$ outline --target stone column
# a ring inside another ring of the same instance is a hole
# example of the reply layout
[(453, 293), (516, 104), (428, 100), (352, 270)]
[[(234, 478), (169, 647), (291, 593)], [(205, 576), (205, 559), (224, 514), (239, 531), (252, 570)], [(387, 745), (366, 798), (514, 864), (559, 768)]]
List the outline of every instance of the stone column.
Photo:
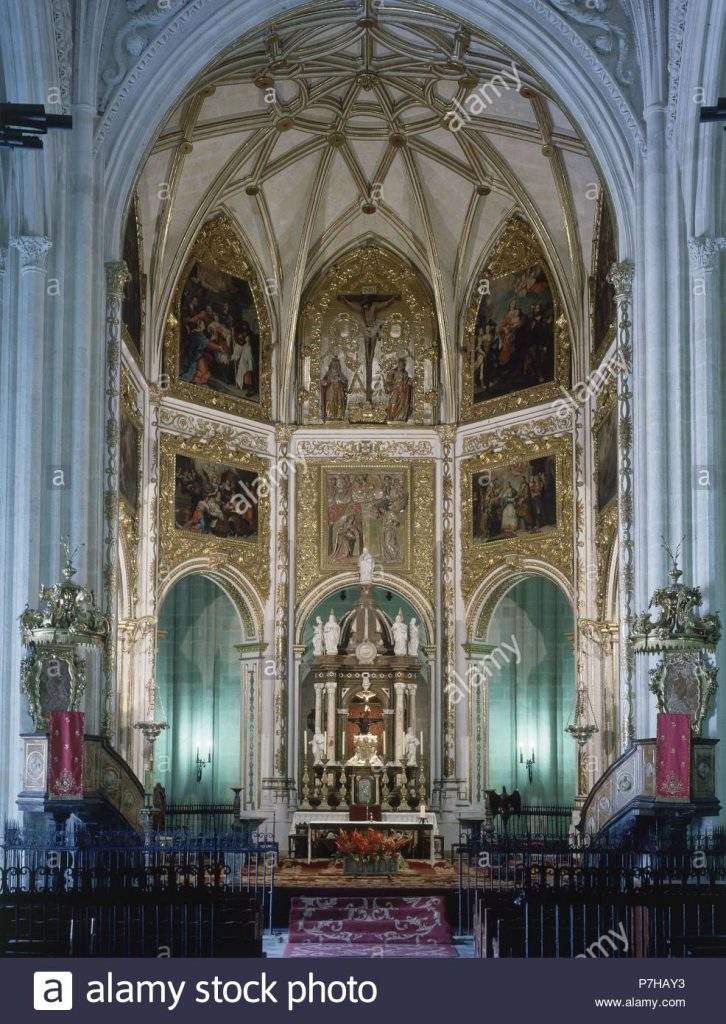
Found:
[(416, 734), (418, 734), (416, 715), (416, 684), (408, 684), (407, 688), (409, 708), (409, 722)]
[(264, 645), (258, 642), (247, 642), (235, 646), (240, 653), (241, 689), (241, 759), (239, 784), (242, 788), (240, 796), (242, 809), (247, 810), (255, 809), (259, 806), (260, 744), (260, 700), (258, 680), (261, 676), (261, 661)]
[[(704, 611), (719, 611), (723, 620), (726, 615), (726, 539), (723, 532), (726, 515), (725, 414), (723, 388), (724, 373), (723, 296), (720, 287), (722, 276), (722, 254), (726, 249), (726, 237), (700, 236), (689, 240), (692, 324), (690, 371), (692, 394), (691, 452), (692, 580), (685, 581), (703, 589)], [(726, 692), (722, 678), (703, 734), (712, 737), (723, 736), (726, 722)], [(726, 757), (722, 750), (717, 759), (716, 791), (723, 805), (726, 798)], [(722, 639), (716, 652), (716, 662), (723, 676), (726, 640)]]
[(329, 682), (325, 684), (327, 699), (326, 725), (327, 739), (327, 755), (330, 762), (336, 762), (336, 748), (337, 682)]
[(629, 260), (613, 265), (608, 277), (615, 290), (617, 305), (617, 341), (618, 367), (617, 390), (618, 416), (618, 580), (620, 639), (619, 692), (619, 754), (627, 748), (635, 735), (634, 708), (634, 660), (628, 637), (636, 610), (634, 603), (634, 508), (632, 342), (631, 303), (634, 266)]
[(394, 760), (399, 764), (405, 749), (403, 743), (404, 735), (404, 703), (407, 684), (401, 680), (394, 683), (395, 697), (394, 740)]
[(315, 695), (315, 732), (319, 733), (322, 732), (323, 691), (325, 687), (325, 683), (314, 683)]

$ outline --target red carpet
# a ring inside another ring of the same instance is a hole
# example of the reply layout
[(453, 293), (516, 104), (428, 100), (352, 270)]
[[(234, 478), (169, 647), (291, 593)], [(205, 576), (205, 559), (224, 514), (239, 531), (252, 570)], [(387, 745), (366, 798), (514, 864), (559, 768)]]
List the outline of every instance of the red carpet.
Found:
[(444, 899), (439, 896), (377, 897), (355, 896), (346, 897), (294, 896), (290, 903), (289, 940), (283, 955), (287, 957), (338, 957), (342, 956), (411, 957), (457, 957), (451, 939), (451, 931), (446, 919)]

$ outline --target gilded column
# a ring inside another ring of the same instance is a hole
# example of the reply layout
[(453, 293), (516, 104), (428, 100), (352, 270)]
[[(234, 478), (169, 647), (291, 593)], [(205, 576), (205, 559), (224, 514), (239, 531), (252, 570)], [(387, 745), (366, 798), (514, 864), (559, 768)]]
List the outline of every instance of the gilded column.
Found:
[(274, 648), (275, 666), (274, 689), (274, 733), (273, 762), (274, 774), (277, 779), (287, 780), (288, 668), (289, 596), (289, 490), (288, 486), (289, 444), (292, 428), (280, 425), (276, 432), (277, 455), (275, 465), (275, 479), (271, 481), (271, 491), (276, 497), (276, 524), (275, 615), (275, 644)]
[(116, 663), (117, 627), (117, 574), (119, 531), (118, 507), (119, 499), (119, 441), (121, 346), (121, 310), (124, 286), (130, 275), (124, 261), (106, 262), (106, 433), (104, 511), (104, 610), (110, 619), (111, 627), (103, 669), (103, 693), (101, 711), (101, 730), (104, 737), (111, 738), (113, 731)]
[(620, 634), (619, 729), (619, 754), (628, 747), (635, 735), (633, 698), (634, 678), (634, 658), (628, 639), (634, 614), (634, 575), (633, 422), (631, 306), (634, 264), (627, 260), (613, 265), (607, 277), (615, 290), (617, 305), (617, 343), (618, 365), (617, 391), (618, 413), (618, 543), (619, 549), (618, 572)]
[(442, 636), (442, 672), (443, 682), (442, 705), (443, 729), (443, 748), (442, 771), (443, 779), (453, 779), (456, 774), (456, 614), (455, 587), (454, 501), (454, 480), (453, 476), (455, 429), (452, 425), (439, 428), (442, 450), (443, 473), (442, 478), (441, 510), (442, 530), (440, 579), (441, 584)]

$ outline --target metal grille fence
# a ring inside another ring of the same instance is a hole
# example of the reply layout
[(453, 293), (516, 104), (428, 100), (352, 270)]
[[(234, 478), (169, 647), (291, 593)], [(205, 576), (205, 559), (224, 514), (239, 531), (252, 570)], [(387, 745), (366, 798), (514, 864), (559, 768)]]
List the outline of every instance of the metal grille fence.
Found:
[(0, 851), (0, 934), (6, 955), (103, 955), (172, 956), (260, 955), (262, 928), (272, 926), (277, 844), (268, 836), (229, 833), (209, 835), (167, 831), (143, 834), (92, 831), (86, 827), (71, 834), (30, 834), (9, 827)]

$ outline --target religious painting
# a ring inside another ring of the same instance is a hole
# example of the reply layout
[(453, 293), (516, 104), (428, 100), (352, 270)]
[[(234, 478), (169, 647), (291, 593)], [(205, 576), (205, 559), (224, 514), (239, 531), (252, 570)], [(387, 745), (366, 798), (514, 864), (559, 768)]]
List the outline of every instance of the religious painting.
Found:
[(601, 190), (598, 201), (595, 229), (593, 241), (592, 274), (590, 281), (591, 303), (592, 347), (596, 362), (602, 356), (615, 335), (616, 315), (616, 306), (615, 291), (608, 279), (609, 271), (617, 260), (617, 246), (614, 221), (606, 194)]
[(487, 287), (481, 297), (474, 334), (472, 375), (474, 403), (478, 403), (552, 381), (554, 376), (555, 343), (553, 299), (547, 275), (542, 263), (536, 262), (529, 266), (487, 281)]
[(260, 336), (254, 299), (248, 282), (206, 263), (194, 261), (182, 289), (180, 305), (179, 376), (181, 381), (232, 397), (258, 402), (260, 397)]
[(201, 458), (177, 454), (175, 462), (175, 479), (174, 502), (175, 524), (178, 529), (201, 535), (232, 539), (256, 537), (258, 532), (258, 493), (259, 477), (257, 473), (227, 464), (208, 461)]
[(598, 512), (604, 510), (617, 495), (618, 483), (618, 444), (617, 409), (614, 404), (604, 415), (595, 430), (596, 462), (596, 483), (597, 505)]
[(121, 310), (122, 328), (124, 339), (136, 356), (141, 357), (142, 353), (143, 319), (143, 276), (141, 254), (140, 221), (138, 213), (138, 199), (134, 195), (126, 221), (123, 240), (123, 258), (128, 271), (128, 277), (124, 285)]
[(472, 523), (474, 540), (488, 542), (511, 538), (521, 534), (531, 534), (557, 525), (556, 500), (556, 462), (554, 457), (546, 456), (502, 467), (487, 468), (472, 476)]
[(135, 514), (138, 510), (140, 485), (141, 455), (141, 438), (138, 426), (122, 402), (120, 414), (119, 437), (119, 492), (120, 496)]
[(408, 470), (367, 468), (347, 471), (323, 469), (321, 523), (321, 560), (324, 568), (341, 571), (356, 566), (364, 547), (368, 549), (376, 562), (388, 568), (404, 569), (408, 564), (410, 505), (410, 483)]
[(416, 274), (392, 256), (370, 247), (342, 259), (303, 301), (300, 325), (300, 371), (303, 421), (328, 423), (434, 423), (437, 382), (437, 342), (435, 310)]

